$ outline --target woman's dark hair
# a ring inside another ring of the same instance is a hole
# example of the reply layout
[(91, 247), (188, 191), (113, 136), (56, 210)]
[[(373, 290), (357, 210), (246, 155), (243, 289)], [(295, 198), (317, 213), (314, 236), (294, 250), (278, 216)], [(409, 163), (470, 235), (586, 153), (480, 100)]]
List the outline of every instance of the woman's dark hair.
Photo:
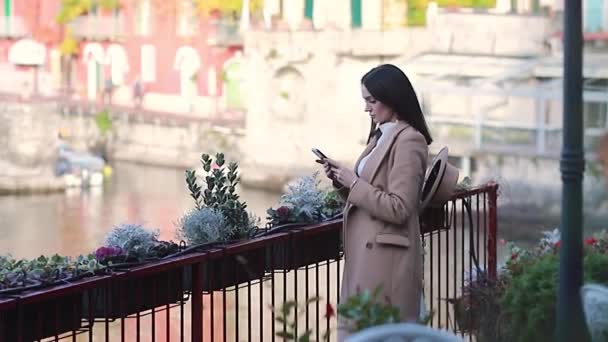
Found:
[[(412, 85), (403, 71), (397, 67), (391, 64), (383, 64), (372, 69), (363, 76), (361, 80), (362, 83), (373, 97), (387, 106), (397, 113), (399, 119), (404, 121), (413, 127), (425, 137), (426, 142), (430, 145), (433, 141), (429, 131), (417, 97)], [(372, 121), (370, 137), (374, 134), (375, 128)]]

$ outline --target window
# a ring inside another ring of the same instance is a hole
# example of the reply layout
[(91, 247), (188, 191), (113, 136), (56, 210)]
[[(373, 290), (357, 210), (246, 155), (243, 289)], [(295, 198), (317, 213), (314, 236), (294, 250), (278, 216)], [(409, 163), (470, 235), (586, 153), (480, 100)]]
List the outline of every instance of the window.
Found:
[(192, 36), (196, 34), (198, 30), (198, 16), (196, 8), (194, 2), (190, 0), (179, 0), (177, 11), (177, 36)]
[(143, 45), (141, 48), (141, 76), (142, 82), (156, 82), (156, 53), (154, 45)]
[(137, 7), (136, 14), (136, 34), (143, 36), (149, 36), (151, 33), (151, 17), (152, 13), (151, 0), (140, 0)]

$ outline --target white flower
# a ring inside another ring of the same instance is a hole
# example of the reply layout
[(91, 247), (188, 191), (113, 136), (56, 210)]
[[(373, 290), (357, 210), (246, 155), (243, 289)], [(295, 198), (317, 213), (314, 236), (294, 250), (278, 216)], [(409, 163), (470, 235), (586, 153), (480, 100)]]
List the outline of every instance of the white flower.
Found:
[(551, 251), (554, 247), (556, 243), (560, 241), (561, 237), (560, 231), (557, 228), (551, 231), (547, 231), (543, 232), (544, 237), (540, 239), (538, 247), (540, 248), (542, 253), (545, 253)]

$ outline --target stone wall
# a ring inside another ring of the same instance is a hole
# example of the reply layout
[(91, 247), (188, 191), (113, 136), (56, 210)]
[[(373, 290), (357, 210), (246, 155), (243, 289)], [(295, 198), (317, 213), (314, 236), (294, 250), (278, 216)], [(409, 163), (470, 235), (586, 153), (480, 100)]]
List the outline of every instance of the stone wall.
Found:
[(21, 104), (4, 102), (0, 107), (0, 158), (0, 194), (18, 192), (55, 191), (62, 190), (64, 185), (53, 175), (53, 166), (56, 156), (55, 151), (59, 121), (59, 116), (52, 105), (46, 104)]

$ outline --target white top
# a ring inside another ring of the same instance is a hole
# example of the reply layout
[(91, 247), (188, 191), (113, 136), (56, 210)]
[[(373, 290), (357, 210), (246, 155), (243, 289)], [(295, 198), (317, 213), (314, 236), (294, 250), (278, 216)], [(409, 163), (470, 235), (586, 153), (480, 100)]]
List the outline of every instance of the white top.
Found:
[(386, 122), (379, 126), (380, 131), (381, 130), (382, 134), (378, 140), (375, 147), (373, 148), (371, 152), (366, 155), (359, 163), (357, 171), (357, 175), (360, 176), (362, 172), (369, 157), (376, 151), (378, 147), (385, 143), (389, 132), (398, 124), (395, 122)]

